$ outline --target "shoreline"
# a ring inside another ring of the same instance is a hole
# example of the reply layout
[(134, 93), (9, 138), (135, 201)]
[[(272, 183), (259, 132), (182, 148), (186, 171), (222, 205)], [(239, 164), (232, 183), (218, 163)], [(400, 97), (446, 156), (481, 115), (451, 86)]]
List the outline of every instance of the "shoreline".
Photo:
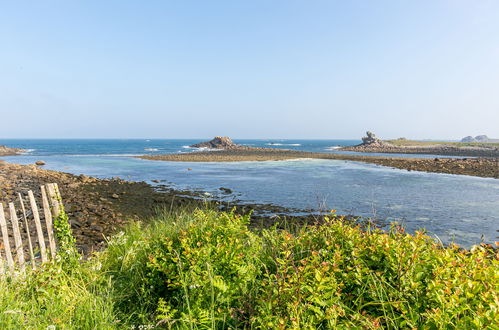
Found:
[(27, 151), (22, 149), (16, 148), (12, 148), (2, 145), (0, 145), (0, 156), (9, 156), (20, 155), (24, 152)]
[[(154, 186), (145, 182), (127, 181), (119, 178), (105, 179), (100, 179), (84, 175), (76, 175), (59, 171), (46, 170), (34, 165), (19, 165), (0, 160), (0, 184), (3, 188), (0, 192), (0, 203), (18, 202), (17, 192), (25, 196), (28, 190), (32, 190), (36, 199), (40, 201), (40, 186), (49, 183), (57, 183), (61, 192), (62, 199), (76, 240), (78, 250), (86, 256), (102, 249), (106, 244), (106, 238), (116, 233), (127, 224), (133, 221), (141, 221), (145, 222), (164, 211), (173, 212), (199, 207), (212, 207), (222, 211), (229, 211), (234, 208), (240, 215), (255, 211), (251, 218), (251, 227), (270, 227), (277, 222), (300, 225), (307, 223), (321, 222), (322, 216), (311, 210), (295, 210), (269, 204), (261, 204), (243, 203), (237, 200), (230, 202), (220, 200), (214, 197), (209, 199), (201, 192), (178, 190), (173, 189), (165, 185)], [(220, 187), (221, 194), (231, 195), (224, 188)], [(35, 233), (34, 223), (30, 223), (30, 231)], [(358, 218), (347, 214), (348, 219), (354, 219)], [(292, 215), (297, 212), (303, 215)]]
[(381, 145), (363, 145), (344, 147), (338, 150), (368, 153), (382, 153), (405, 154), (421, 154), (450, 156), (471, 157), (499, 157), (499, 148), (493, 147), (464, 146), (460, 147), (456, 146), (441, 144), (443, 145), (421, 146), (415, 145), (399, 146), (388, 144)]
[(353, 161), (368, 163), (410, 171), (419, 171), (437, 173), (478, 176), (476, 177), (499, 178), (499, 158), (430, 158), (411, 158), (363, 155), (352, 155), (299, 151), (281, 149), (261, 148), (250, 149), (246, 148), (240, 149), (217, 150), (216, 152), (204, 151), (181, 154), (148, 155), (136, 156), (137, 158), (160, 161), (191, 162), (229, 162), (252, 161), (270, 161), (304, 159), (323, 159)]

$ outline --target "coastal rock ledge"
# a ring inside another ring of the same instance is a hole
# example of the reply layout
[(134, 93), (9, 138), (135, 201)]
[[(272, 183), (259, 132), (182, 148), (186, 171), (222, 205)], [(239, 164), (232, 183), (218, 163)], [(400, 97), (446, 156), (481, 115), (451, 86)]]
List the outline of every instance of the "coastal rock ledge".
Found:
[(228, 137), (226, 137), (216, 136), (215, 138), (209, 141), (205, 142), (203, 142), (191, 145), (190, 147), (195, 148), (199, 148), (218, 149), (232, 149), (239, 148), (240, 146), (236, 144)]
[(23, 149), (11, 148), (7, 147), (3, 145), (0, 145), (0, 156), (6, 156), (17, 155), (23, 152), (24, 151)]

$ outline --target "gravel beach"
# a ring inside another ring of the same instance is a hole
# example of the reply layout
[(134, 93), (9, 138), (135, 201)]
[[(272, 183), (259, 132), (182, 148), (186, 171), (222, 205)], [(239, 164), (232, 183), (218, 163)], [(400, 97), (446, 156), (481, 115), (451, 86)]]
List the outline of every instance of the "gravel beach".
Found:
[(144, 159), (164, 161), (203, 162), (223, 162), (246, 161), (276, 161), (283, 160), (312, 158), (317, 159), (328, 159), (363, 162), (412, 171), (421, 171), (439, 173), (455, 174), (485, 177), (499, 178), (499, 158), (409, 158), (377, 156), (352, 155), (296, 151), (279, 149), (246, 148), (241, 150), (236, 149), (161, 155), (146, 155), (138, 157)]

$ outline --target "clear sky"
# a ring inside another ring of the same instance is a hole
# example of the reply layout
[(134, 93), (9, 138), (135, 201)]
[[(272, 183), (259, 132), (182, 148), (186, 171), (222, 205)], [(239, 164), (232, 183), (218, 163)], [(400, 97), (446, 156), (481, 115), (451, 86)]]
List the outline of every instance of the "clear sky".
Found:
[(439, 138), (458, 139), (466, 135), (484, 134), (499, 138), (499, 1), (489, 0), (370, 1), (366, 0), (322, 1), (317, 0), (139, 1), (68, 0), (54, 1), (0, 1), (0, 138), (48, 137), (87, 138), (207, 138), (216, 135), (226, 135), (236, 138), (359, 138), (368, 129), (383, 138)]

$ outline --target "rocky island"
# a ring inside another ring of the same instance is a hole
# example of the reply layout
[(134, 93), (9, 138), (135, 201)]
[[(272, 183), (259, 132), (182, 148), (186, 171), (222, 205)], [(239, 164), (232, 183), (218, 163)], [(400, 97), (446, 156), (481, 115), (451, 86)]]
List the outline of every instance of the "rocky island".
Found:
[(231, 138), (227, 137), (217, 136), (216, 137), (209, 141), (199, 143), (191, 145), (190, 147), (193, 148), (197, 148), (218, 149), (235, 149), (243, 147), (239, 145), (238, 145), (233, 142)]
[[(137, 156), (143, 159), (163, 161), (192, 162), (225, 162), (248, 161), (276, 161), (296, 159), (326, 159), (363, 162), (413, 171), (420, 171), (440, 173), (457, 174), (485, 177), (499, 178), (499, 157), (477, 158), (411, 158), (347, 154), (314, 152), (269, 148), (257, 148), (233, 145), (226, 147), (213, 147), (208, 149), (219, 150), (216, 152), (204, 151), (176, 154), (150, 155)], [(385, 142), (378, 139), (371, 133), (366, 138), (363, 145), (350, 148), (355, 151), (372, 148), (388, 148)], [(211, 145), (213, 140), (196, 145)]]
[[(370, 153), (386, 153), (409, 154), (419, 154), (442, 155), (468, 157), (499, 157), (499, 143), (490, 142), (488, 139), (485, 143), (482, 137), (481, 141), (476, 140), (469, 142), (428, 141), (418, 141), (401, 138), (393, 140), (382, 140), (376, 137), (374, 133), (368, 131), (362, 139), (362, 143), (358, 145), (340, 148), (344, 151), (350, 151)], [(468, 137), (462, 140), (468, 140)]]

